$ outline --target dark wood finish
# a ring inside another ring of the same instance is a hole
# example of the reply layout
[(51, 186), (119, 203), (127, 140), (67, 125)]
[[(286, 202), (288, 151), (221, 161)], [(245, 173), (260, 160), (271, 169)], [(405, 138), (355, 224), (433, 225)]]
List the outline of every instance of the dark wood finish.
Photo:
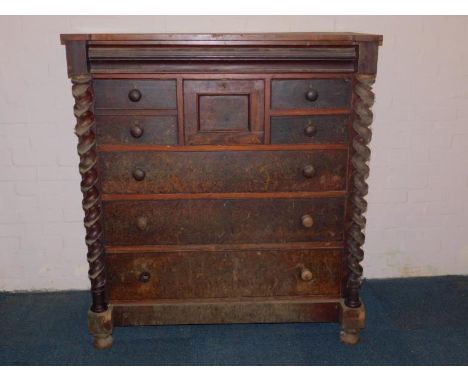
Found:
[(276, 79), (271, 81), (272, 86), (271, 105), (272, 109), (290, 109), (301, 108), (305, 109), (330, 108), (348, 108), (351, 104), (352, 82), (348, 77), (343, 79), (323, 79), (295, 80), (291, 79), (285, 80)]
[(339, 318), (339, 308), (341, 301), (337, 299), (301, 298), (290, 298), (285, 299), (277, 298), (212, 299), (198, 300), (164, 300), (148, 302), (139, 302), (117, 303), (113, 305), (113, 320), (115, 325), (120, 326), (141, 325), (198, 324), (255, 323), (295, 322), (337, 322)]
[(72, 78), (85, 215), (86, 238), (93, 302), (87, 320), (97, 349), (111, 346), (113, 325), (139, 325), (236, 322), (341, 322), (341, 342), (354, 345), (364, 324), (364, 308), (359, 295), (362, 271), (369, 151), (373, 83), (377, 66), (377, 51), (383, 36), (351, 33), (276, 33), (268, 34), (89, 34), (61, 35), (61, 42), (66, 45), (68, 75)]
[(352, 172), (352, 189), (350, 192), (349, 205), (351, 222), (347, 234), (348, 253), (347, 256), (349, 273), (348, 274), (346, 295), (345, 300), (346, 306), (353, 308), (359, 308), (361, 304), (359, 293), (361, 285), (361, 278), (364, 270), (360, 264), (364, 257), (364, 252), (362, 248), (365, 240), (364, 230), (366, 225), (366, 218), (364, 214), (367, 210), (367, 201), (364, 199), (368, 192), (368, 186), (366, 180), (369, 174), (369, 169), (368, 162), (370, 159), (370, 150), (368, 146), (371, 140), (372, 133), (369, 127), (373, 119), (373, 114), (371, 108), (374, 102), (374, 94), (371, 90), (375, 80), (375, 75), (357, 74), (356, 79), (355, 89), (356, 97), (354, 104), (353, 138), (352, 145), (353, 151), (351, 160)]
[[(96, 101), (94, 106), (98, 109), (176, 109), (176, 81), (170, 80), (95, 80), (94, 84)], [(135, 99), (130, 98), (132, 94), (135, 94)], [(137, 96), (134, 92), (136, 92), (140, 96)]]
[(143, 151), (164, 152), (197, 152), (238, 151), (292, 151), (325, 150), (348, 150), (348, 144), (305, 144), (283, 145), (272, 145), (211, 145), (189, 146), (168, 146), (146, 145), (102, 145), (97, 149), (102, 152), (125, 152), (132, 151), (139, 152)]
[(129, 246), (106, 246), (106, 253), (145, 253), (168, 252), (195, 251), (225, 251), (260, 250), (299, 250), (322, 249), (336, 249), (343, 248), (343, 242), (330, 241), (326, 242), (312, 242), (281, 243), (256, 243), (226, 244), (218, 245), (214, 244), (196, 245), (151, 245)]
[(314, 115), (312, 116), (276, 116), (271, 118), (271, 144), (278, 144), (316, 143), (344, 143), (348, 142), (348, 130), (350, 117), (346, 115), (330, 115), (324, 116)]
[(174, 145), (178, 143), (177, 116), (154, 116), (132, 115), (100, 115), (96, 117), (97, 125), (97, 141), (99, 145), (104, 144), (121, 144), (142, 145), (146, 144), (163, 145)]
[[(343, 239), (344, 198), (326, 198), (324, 199), (209, 199), (140, 201), (105, 201), (104, 206), (104, 215), (107, 222), (104, 228), (105, 240), (107, 244), (122, 245), (149, 244), (209, 244), (285, 242), (322, 241), (335, 241)], [(313, 229), (302, 227), (301, 217), (305, 214), (310, 214), (314, 220)], [(147, 228), (143, 230), (137, 226), (137, 220), (142, 217), (148, 219)]]
[(139, 33), (113, 34), (60, 34), (62, 44), (77, 40), (84, 40), (88, 41), (90, 45), (101, 45), (107, 43), (114, 45), (121, 43), (127, 45), (131, 43), (132, 45), (157, 44), (157, 43), (175, 45), (178, 41), (183, 45), (193, 45), (213, 43), (215, 45), (236, 45), (235, 42), (244, 42), (250, 45), (280, 45), (281, 42), (288, 44), (309, 46), (314, 45), (352, 45), (364, 41), (372, 41), (381, 45), (383, 40), (381, 35), (359, 33), (341, 32), (291, 32), (287, 33), (246, 33), (242, 34), (232, 33), (200, 34), (178, 33), (165, 34)]
[(263, 143), (264, 111), (264, 83), (260, 80), (221, 80), (185, 80), (184, 85), (184, 102), (185, 142), (192, 145), (203, 144), (256, 144)]
[[(118, 254), (108, 255), (108, 273), (109, 295), (112, 302), (132, 300), (187, 299), (210, 298), (291, 296), (340, 296), (341, 264), (342, 258), (340, 250), (321, 250), (317, 251), (295, 250), (295, 251), (183, 252), (148, 254)], [(306, 267), (311, 273), (311, 280), (304, 280), (300, 277)]]
[[(313, 150), (311, 151), (276, 151), (185, 152), (133, 152), (121, 153), (117, 152), (103, 153), (100, 161), (102, 177), (102, 189), (104, 193), (139, 193), (143, 194), (158, 193), (219, 193), (306, 191), (324, 191), (345, 190), (347, 153), (343, 150)], [(135, 169), (140, 169), (147, 174), (143, 182), (135, 182), (133, 174)]]

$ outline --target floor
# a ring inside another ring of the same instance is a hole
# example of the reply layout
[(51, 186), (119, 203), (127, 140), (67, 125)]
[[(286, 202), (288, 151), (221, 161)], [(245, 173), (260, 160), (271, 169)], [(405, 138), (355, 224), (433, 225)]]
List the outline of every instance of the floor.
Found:
[(199, 325), (117, 328), (114, 333), (114, 347), (103, 351), (95, 350), (87, 333), (86, 314), (89, 304), (89, 293), (80, 291), (45, 293), (0, 293), (0, 365), (468, 365), (468, 275), (424, 278), (369, 280), (364, 283), (362, 294), (367, 310), (366, 329), (362, 332), (361, 343), (355, 346), (346, 346), (339, 343), (338, 336), (339, 328), (337, 324), (287, 324)]

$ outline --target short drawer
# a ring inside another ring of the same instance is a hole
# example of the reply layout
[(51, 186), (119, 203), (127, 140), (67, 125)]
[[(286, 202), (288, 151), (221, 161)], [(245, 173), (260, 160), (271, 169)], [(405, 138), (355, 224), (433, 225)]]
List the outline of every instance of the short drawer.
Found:
[(98, 109), (176, 109), (176, 80), (95, 80), (94, 83), (95, 99), (96, 97), (95, 106)]
[(320, 296), (339, 296), (342, 254), (340, 249), (332, 250), (261, 251), (247, 251), (185, 252), (138, 254), (111, 254), (107, 256), (107, 273), (109, 293), (111, 301), (128, 300), (218, 298), (229, 297)]
[(271, 144), (326, 143), (348, 143), (348, 129), (350, 116), (344, 115), (340, 115), (336, 116), (333, 115), (329, 116), (282, 116), (272, 117), (271, 122)]
[(97, 135), (97, 140), (98, 144), (126, 144), (139, 145), (143, 144), (148, 145), (176, 145), (178, 141), (177, 120), (177, 116), (150, 116), (122, 115), (116, 116), (102, 115), (96, 117)]
[(100, 169), (103, 192), (127, 194), (138, 193), (209, 193), (232, 192), (278, 192), (301, 191), (336, 191), (345, 190), (347, 154), (347, 150), (312, 150), (308, 151), (254, 151), (176, 152), (112, 152), (102, 153), (100, 160)]
[(104, 216), (104, 237), (107, 245), (187, 244), (273, 243), (321, 241), (339, 241), (343, 240), (344, 198), (298, 199), (197, 199), (126, 201), (105, 201), (103, 206)]
[(352, 83), (349, 78), (340, 78), (338, 79), (326, 79), (272, 80), (272, 88), (271, 103), (273, 109), (292, 109), (296, 108), (300, 109), (331, 108), (349, 108), (351, 105)]

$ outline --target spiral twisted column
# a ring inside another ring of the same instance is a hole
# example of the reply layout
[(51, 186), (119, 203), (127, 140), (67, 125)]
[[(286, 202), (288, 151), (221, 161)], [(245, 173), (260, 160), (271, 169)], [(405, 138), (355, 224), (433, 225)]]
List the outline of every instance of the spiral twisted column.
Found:
[(358, 74), (355, 76), (356, 82), (354, 89), (355, 95), (355, 100), (353, 110), (354, 115), (353, 128), (355, 133), (352, 144), (353, 154), (351, 159), (352, 173), (352, 186), (350, 198), (351, 216), (351, 224), (348, 233), (347, 243), (348, 251), (347, 265), (349, 272), (347, 283), (347, 291), (345, 299), (345, 303), (348, 307), (357, 308), (361, 305), (359, 294), (363, 269), (361, 265), (364, 255), (362, 247), (365, 240), (365, 236), (363, 232), (366, 224), (366, 219), (364, 215), (367, 209), (367, 201), (364, 199), (368, 192), (368, 185), (366, 181), (369, 174), (369, 169), (368, 162), (371, 154), (368, 144), (370, 143), (372, 134), (370, 128), (373, 118), (373, 114), (371, 108), (374, 103), (374, 94), (372, 91), (372, 86), (375, 81), (375, 75)]
[(75, 131), (78, 138), (79, 170), (82, 178), (81, 189), (83, 196), (84, 223), (86, 230), (87, 258), (89, 265), (89, 278), (91, 282), (92, 303), (91, 311), (97, 313), (107, 311), (105, 266), (104, 257), (104, 248), (102, 238), (102, 228), (100, 223), (101, 213), (101, 197), (98, 185), (98, 174), (96, 166), (97, 158), (96, 148), (95, 119), (93, 111), (94, 98), (91, 75), (78, 75), (71, 78), (73, 96), (75, 100), (74, 113), (77, 121)]

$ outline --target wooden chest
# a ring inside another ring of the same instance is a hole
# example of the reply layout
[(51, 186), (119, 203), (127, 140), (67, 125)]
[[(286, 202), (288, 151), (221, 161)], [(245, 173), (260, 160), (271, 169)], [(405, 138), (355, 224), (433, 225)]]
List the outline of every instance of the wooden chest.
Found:
[(111, 346), (113, 326), (206, 323), (289, 322), (341, 322), (341, 341), (356, 344), (364, 321), (364, 308), (359, 296), (363, 254), (369, 151), (374, 96), (371, 89), (375, 77), (381, 36), (350, 33), (287, 33), (283, 34), (123, 34), (61, 35), (61, 41), (66, 46), (68, 73), (73, 85), (80, 171), (92, 298), (93, 302), (88, 315), (90, 331), (98, 348)]

